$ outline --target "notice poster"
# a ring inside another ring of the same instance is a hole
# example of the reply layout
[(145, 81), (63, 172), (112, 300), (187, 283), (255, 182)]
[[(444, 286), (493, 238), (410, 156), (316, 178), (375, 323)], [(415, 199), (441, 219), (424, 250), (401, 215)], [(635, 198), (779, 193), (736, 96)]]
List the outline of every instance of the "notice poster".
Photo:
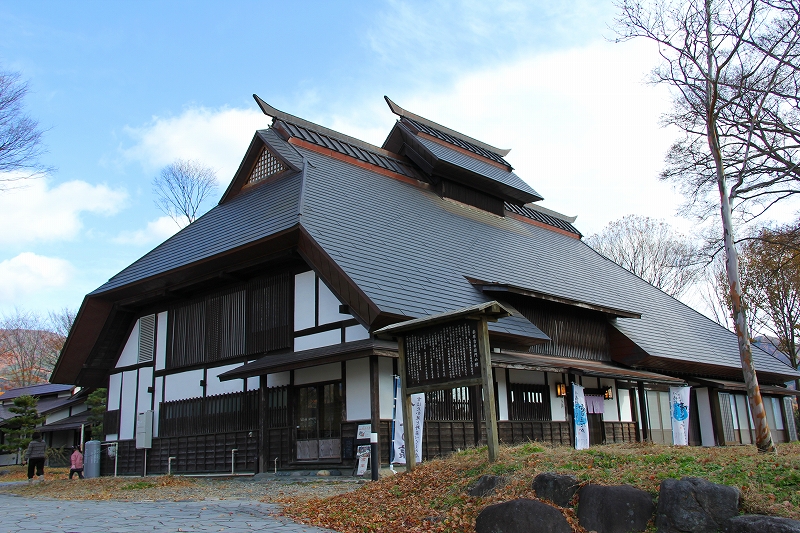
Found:
[(587, 409), (583, 387), (574, 383), (572, 384), (573, 392), (573, 398), (575, 433), (575, 448), (579, 450), (589, 448), (589, 430)]
[[(404, 429), (402, 405), (403, 405), (401, 388), (399, 382), (399, 377), (395, 377), (395, 409), (393, 437), (393, 457), (391, 462), (397, 464), (406, 464), (406, 458)], [(412, 414), (414, 425), (413, 429), (414, 437), (416, 463), (422, 462), (422, 439), (424, 419), (425, 403), (425, 398), (424, 393), (411, 394)]]
[(361, 440), (370, 439), (371, 428), (371, 424), (359, 424), (357, 430), (357, 434), (356, 439)]
[(369, 465), (369, 456), (364, 457), (359, 457), (358, 462), (356, 476), (363, 476), (366, 472)]
[(673, 438), (674, 445), (689, 445), (689, 421), (690, 387), (685, 387), (670, 387), (670, 408)]

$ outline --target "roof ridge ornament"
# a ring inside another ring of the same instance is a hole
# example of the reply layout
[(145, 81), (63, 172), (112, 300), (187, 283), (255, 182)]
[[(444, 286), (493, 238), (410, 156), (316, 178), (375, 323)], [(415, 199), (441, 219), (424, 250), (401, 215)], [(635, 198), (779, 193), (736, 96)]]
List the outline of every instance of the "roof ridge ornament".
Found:
[(384, 97), (392, 112), (401, 117), (405, 117), (421, 123), (432, 128), (437, 129), (461, 140), (470, 143), (495, 154), (501, 157), (505, 157), (512, 149), (500, 149), (488, 144), (468, 136), (413, 113), (404, 109), (392, 101), (386, 94)]
[(334, 138), (366, 150), (386, 155), (386, 150), (372, 144), (320, 125), (284, 112), (277, 109), (267, 103), (255, 94), (252, 96), (264, 114), (278, 120), (290, 123)]

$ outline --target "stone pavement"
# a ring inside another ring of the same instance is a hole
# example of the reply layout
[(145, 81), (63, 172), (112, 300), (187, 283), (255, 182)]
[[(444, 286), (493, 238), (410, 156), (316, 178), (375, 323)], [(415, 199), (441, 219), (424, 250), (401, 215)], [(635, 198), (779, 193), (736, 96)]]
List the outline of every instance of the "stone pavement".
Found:
[(41, 533), (48, 532), (71, 533), (204, 532), (324, 533), (329, 530), (298, 524), (282, 517), (270, 516), (270, 512), (278, 512), (278, 506), (247, 500), (122, 502), (118, 501), (56, 500), (36, 499), (0, 494), (0, 533)]

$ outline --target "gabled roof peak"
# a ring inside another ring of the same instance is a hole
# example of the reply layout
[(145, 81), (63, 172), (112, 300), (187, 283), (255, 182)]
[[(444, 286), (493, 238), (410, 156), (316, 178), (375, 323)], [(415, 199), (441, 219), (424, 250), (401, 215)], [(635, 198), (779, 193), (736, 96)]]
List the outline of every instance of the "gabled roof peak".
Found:
[(381, 154), (386, 154), (386, 150), (374, 145), (339, 132), (284, 112), (277, 109), (267, 103), (255, 94), (252, 95), (264, 114), (271, 117), (275, 120), (279, 120), (297, 126), (331, 137), (358, 147), (362, 149), (367, 150)]
[(510, 149), (500, 149), (434, 122), (404, 109), (392, 101), (388, 96), (384, 97), (392, 112), (401, 117), (406, 118), (433, 129), (492, 153), (501, 158), (506, 156), (510, 151)]

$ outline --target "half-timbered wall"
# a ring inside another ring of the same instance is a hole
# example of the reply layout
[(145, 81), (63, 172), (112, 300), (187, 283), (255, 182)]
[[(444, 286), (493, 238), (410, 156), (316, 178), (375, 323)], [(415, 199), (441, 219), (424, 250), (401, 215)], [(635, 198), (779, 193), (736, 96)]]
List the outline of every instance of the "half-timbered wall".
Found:
[(301, 351), (346, 342), (365, 339), (369, 337), (368, 331), (357, 322), (325, 284), (312, 270), (294, 276), (294, 351)]

